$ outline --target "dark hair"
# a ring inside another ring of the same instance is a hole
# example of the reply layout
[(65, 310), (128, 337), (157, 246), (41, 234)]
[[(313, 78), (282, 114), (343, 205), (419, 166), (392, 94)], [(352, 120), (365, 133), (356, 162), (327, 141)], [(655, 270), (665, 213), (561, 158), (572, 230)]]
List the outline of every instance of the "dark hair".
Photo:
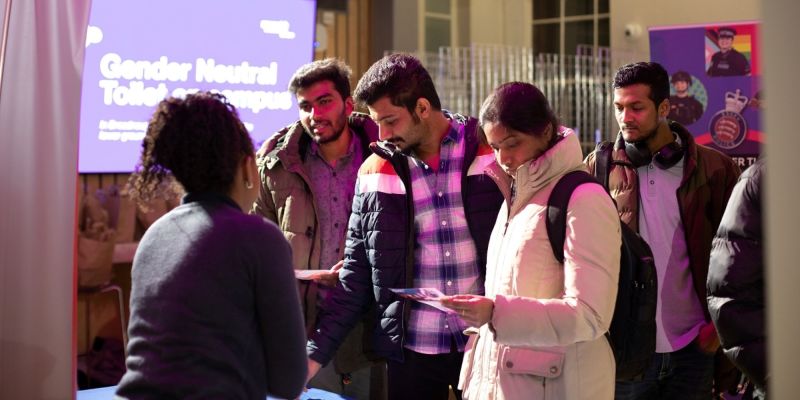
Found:
[(646, 84), (650, 89), (649, 97), (654, 103), (657, 108), (663, 101), (669, 97), (670, 89), (669, 77), (666, 71), (660, 64), (653, 62), (638, 62), (622, 66), (616, 73), (613, 80), (613, 89), (622, 88), (636, 84)]
[(673, 85), (674, 84), (679, 81), (682, 81), (687, 82), (688, 86), (692, 84), (692, 80), (691, 76), (688, 72), (684, 71), (676, 71), (671, 77), (670, 81)]
[(360, 105), (368, 105), (373, 104), (384, 96), (388, 96), (392, 104), (399, 107), (405, 107), (413, 116), (418, 98), (426, 98), (434, 110), (441, 110), (441, 103), (432, 79), (428, 72), (417, 58), (407, 54), (391, 54), (377, 61), (367, 70), (358, 83), (354, 93), (354, 98)]
[(482, 104), (479, 115), (479, 121), (482, 126), (488, 123), (498, 123), (504, 126), (529, 135), (538, 137), (543, 135), (547, 126), (551, 126), (552, 130), (551, 145), (557, 142), (559, 122), (543, 93), (535, 86), (529, 83), (521, 82), (510, 82), (499, 85)]
[(342, 61), (335, 58), (329, 58), (308, 63), (302, 66), (295, 72), (291, 78), (288, 89), (293, 95), (297, 95), (298, 91), (309, 87), (320, 81), (331, 81), (343, 100), (351, 96), (350, 78), (352, 73), (351, 68)]
[(143, 143), (140, 163), (131, 179), (131, 194), (138, 202), (146, 204), (158, 194), (160, 185), (169, 174), (173, 175), (187, 192), (213, 192), (227, 194), (233, 183), (238, 164), (244, 156), (254, 155), (253, 144), (233, 105), (229, 104), (224, 96), (217, 93), (199, 92), (187, 95), (184, 99), (172, 97), (160, 102), (149, 123)]

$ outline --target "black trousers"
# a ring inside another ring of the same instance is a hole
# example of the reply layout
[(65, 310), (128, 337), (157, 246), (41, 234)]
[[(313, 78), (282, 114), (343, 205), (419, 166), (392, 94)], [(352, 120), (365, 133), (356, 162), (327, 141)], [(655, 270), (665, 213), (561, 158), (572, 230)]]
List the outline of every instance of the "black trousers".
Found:
[(408, 399), (431, 400), (448, 400), (449, 390), (451, 386), (457, 400), (461, 400), (461, 391), (456, 389), (458, 382), (464, 352), (460, 352), (453, 346), (450, 353), (433, 355), (423, 354), (404, 349), (404, 362), (388, 361), (388, 400), (404, 400)]

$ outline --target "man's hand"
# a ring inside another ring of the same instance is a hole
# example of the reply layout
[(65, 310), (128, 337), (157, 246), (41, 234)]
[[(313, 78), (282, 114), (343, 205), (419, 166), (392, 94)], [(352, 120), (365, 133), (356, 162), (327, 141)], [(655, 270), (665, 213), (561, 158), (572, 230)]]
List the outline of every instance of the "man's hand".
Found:
[(312, 280), (317, 283), (325, 286), (332, 287), (336, 286), (340, 269), (343, 267), (343, 260), (341, 260), (338, 262), (327, 271), (325, 273), (321, 273)]
[(492, 319), (494, 304), (493, 300), (487, 297), (475, 295), (456, 295), (454, 296), (447, 296), (440, 299), (442, 305), (451, 309), (458, 313), (459, 317), (469, 325), (475, 327), (480, 327)]
[(309, 358), (308, 361), (308, 374), (306, 382), (307, 385), (311, 379), (315, 378), (314, 377), (322, 367), (321, 364)]
[(707, 322), (700, 330), (697, 337), (696, 341), (699, 349), (707, 354), (714, 354), (720, 346), (720, 342), (715, 328), (712, 322)]

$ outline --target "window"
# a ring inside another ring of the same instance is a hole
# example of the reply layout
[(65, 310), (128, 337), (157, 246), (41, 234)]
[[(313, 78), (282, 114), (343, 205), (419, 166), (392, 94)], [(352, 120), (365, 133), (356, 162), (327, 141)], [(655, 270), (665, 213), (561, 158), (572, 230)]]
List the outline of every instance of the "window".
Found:
[(440, 47), (457, 46), (456, 34), (457, 30), (455, 17), (457, 9), (457, 0), (419, 0), (419, 4), (422, 14), (424, 23), (421, 35), (421, 50), (425, 52), (437, 52)]
[(535, 54), (548, 53), (563, 55), (576, 54), (579, 45), (602, 46), (609, 47), (609, 0), (532, 0), (533, 23), (532, 36), (533, 50)]

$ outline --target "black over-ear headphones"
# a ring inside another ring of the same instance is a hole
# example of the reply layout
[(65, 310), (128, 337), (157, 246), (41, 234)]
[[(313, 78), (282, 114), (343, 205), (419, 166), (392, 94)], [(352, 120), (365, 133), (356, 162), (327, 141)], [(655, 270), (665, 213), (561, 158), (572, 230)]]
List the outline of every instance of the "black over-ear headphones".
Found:
[(625, 142), (625, 151), (630, 161), (636, 168), (647, 165), (652, 161), (661, 169), (668, 169), (677, 164), (682, 158), (684, 153), (684, 149), (682, 145), (675, 140), (662, 147), (654, 156), (649, 150), (645, 141), (641, 141), (634, 143)]

